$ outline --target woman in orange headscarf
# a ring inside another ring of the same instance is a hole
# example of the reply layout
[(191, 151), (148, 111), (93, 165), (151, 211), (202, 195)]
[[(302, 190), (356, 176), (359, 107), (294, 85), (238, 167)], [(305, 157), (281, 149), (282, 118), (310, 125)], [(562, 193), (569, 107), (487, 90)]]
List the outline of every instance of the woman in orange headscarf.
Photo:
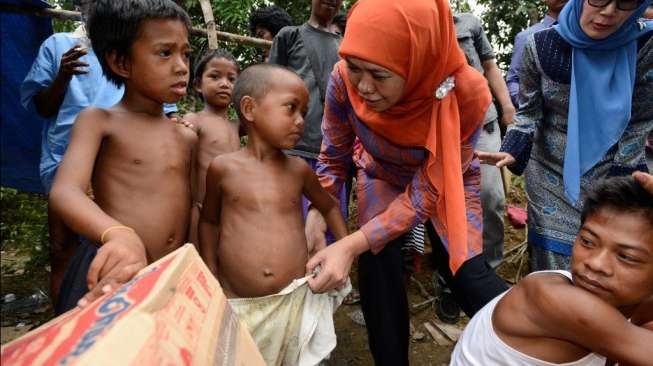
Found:
[[(351, 10), (340, 52), (342, 59), (335, 67), (329, 83), (322, 127), (324, 137), (317, 170), (321, 184), (336, 197), (343, 186), (349, 162), (353, 161), (357, 169), (358, 218), (361, 229), (317, 253), (306, 266), (310, 272), (320, 264), (321, 272), (308, 283), (314, 291), (321, 292), (337, 286), (346, 280), (353, 259), (360, 255), (358, 265), (361, 300), (369, 335), (370, 347), (377, 364), (407, 365), (408, 343), (408, 309), (402, 274), (401, 236), (418, 224), (426, 222), (438, 267), (462, 307), (470, 316), (507, 287), (486, 264), (482, 254), (479, 164), (473, 152), (480, 126), (491, 99), (486, 80), (468, 64), (457, 43), (452, 15), (447, 0), (361, 0)], [(318, 215), (313, 209), (307, 217), (307, 234), (314, 243), (324, 227)]]

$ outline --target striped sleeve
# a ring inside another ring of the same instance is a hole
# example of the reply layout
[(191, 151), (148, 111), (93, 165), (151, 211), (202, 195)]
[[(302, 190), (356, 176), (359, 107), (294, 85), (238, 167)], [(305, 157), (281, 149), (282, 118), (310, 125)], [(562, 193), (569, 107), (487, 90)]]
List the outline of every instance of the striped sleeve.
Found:
[(344, 183), (352, 163), (352, 154), (355, 137), (345, 103), (346, 95), (344, 84), (338, 72), (334, 69), (329, 79), (322, 123), (322, 132), (323, 136), (321, 150), (318, 159), (316, 171), (322, 186), (334, 197), (340, 197), (339, 193), (344, 188)]

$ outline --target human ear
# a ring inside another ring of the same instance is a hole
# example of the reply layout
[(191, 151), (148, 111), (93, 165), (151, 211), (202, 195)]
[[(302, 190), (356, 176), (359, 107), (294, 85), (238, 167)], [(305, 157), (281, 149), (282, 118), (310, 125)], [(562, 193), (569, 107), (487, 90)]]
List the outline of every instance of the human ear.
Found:
[(248, 122), (254, 122), (254, 115), (257, 107), (255, 99), (250, 96), (243, 96), (240, 101), (240, 110), (242, 115), (246, 120)]
[(110, 51), (106, 56), (106, 60), (109, 67), (114, 73), (125, 79), (129, 79), (131, 74), (131, 66), (126, 56), (120, 56), (114, 51)]

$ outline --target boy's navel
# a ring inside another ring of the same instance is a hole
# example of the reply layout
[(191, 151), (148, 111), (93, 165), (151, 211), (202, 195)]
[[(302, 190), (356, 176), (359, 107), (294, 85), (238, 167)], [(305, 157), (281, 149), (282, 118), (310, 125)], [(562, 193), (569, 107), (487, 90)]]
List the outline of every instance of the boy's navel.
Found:
[(267, 268), (266, 267), (263, 271), (264, 276), (267, 277), (273, 276), (273, 272), (269, 269)]

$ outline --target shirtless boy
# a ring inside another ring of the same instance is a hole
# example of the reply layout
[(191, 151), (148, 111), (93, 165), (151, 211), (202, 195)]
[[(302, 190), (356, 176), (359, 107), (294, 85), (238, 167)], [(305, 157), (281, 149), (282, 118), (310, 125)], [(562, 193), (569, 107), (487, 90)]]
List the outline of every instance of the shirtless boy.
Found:
[[(651, 365), (653, 355), (653, 192), (649, 192), (632, 177), (621, 177), (606, 180), (597, 185), (586, 199), (582, 219), (582, 225), (573, 248), (571, 271), (542, 271), (531, 274), (505, 293), (492, 300), (471, 320), (454, 350), (451, 365), (550, 365), (554, 364), (603, 366), (606, 362), (604, 356), (623, 365)], [(647, 178), (641, 174), (638, 179)]]
[(202, 111), (185, 115), (184, 119), (196, 128), (199, 139), (196, 167), (197, 171), (197, 192), (192, 209), (191, 220), (190, 241), (197, 244), (197, 226), (201, 207), (204, 197), (205, 191), (206, 173), (209, 165), (216, 156), (235, 151), (240, 148), (239, 130), (239, 122), (228, 120), (228, 108), (230, 104), (234, 86), (239, 70), (237, 62), (233, 55), (224, 49), (206, 50), (206, 52), (198, 59), (193, 75), (193, 86), (204, 102), (204, 107)]
[[(208, 168), (205, 197), (200, 220), (200, 250), (205, 262), (217, 277), (232, 305), (252, 334), (268, 364), (304, 364), (298, 344), (307, 344), (312, 337), (297, 340), (299, 330), (312, 327), (302, 315), (311, 311), (302, 311), (307, 304), (328, 303), (327, 316), (320, 315), (317, 310), (311, 317), (321, 317), (333, 331), (332, 313), (334, 305), (328, 294), (313, 294), (307, 286), (306, 267), (308, 251), (302, 214), (301, 195), (304, 194), (325, 217), (327, 224), (337, 238), (346, 236), (346, 227), (336, 202), (321, 186), (309, 165), (299, 158), (285, 155), (281, 150), (292, 148), (302, 135), (308, 100), (308, 92), (302, 80), (294, 73), (282, 67), (270, 64), (254, 65), (243, 71), (236, 82), (233, 100), (241, 122), (247, 124), (248, 140), (247, 148), (215, 158)], [(332, 342), (321, 339), (322, 344), (336, 344), (334, 331)], [(320, 357), (324, 358), (332, 348), (328, 348)], [(276, 301), (284, 302), (284, 306), (269, 303)]]
[[(130, 277), (145, 264), (156, 260), (176, 249), (187, 240), (191, 199), (191, 170), (197, 137), (190, 128), (170, 122), (163, 113), (162, 103), (174, 103), (186, 94), (190, 48), (188, 40), (190, 21), (186, 13), (171, 0), (102, 0), (97, 2), (88, 22), (89, 35), (106, 77), (117, 85), (125, 84), (123, 99), (110, 109), (88, 108), (81, 112), (75, 122), (70, 143), (55, 179), (50, 196), (50, 204), (70, 227), (85, 238), (76, 251), (64, 279), (61, 306), (67, 309), (75, 306), (78, 299), (102, 278), (111, 278), (121, 282)], [(85, 193), (90, 180), (95, 199), (91, 200)]]

